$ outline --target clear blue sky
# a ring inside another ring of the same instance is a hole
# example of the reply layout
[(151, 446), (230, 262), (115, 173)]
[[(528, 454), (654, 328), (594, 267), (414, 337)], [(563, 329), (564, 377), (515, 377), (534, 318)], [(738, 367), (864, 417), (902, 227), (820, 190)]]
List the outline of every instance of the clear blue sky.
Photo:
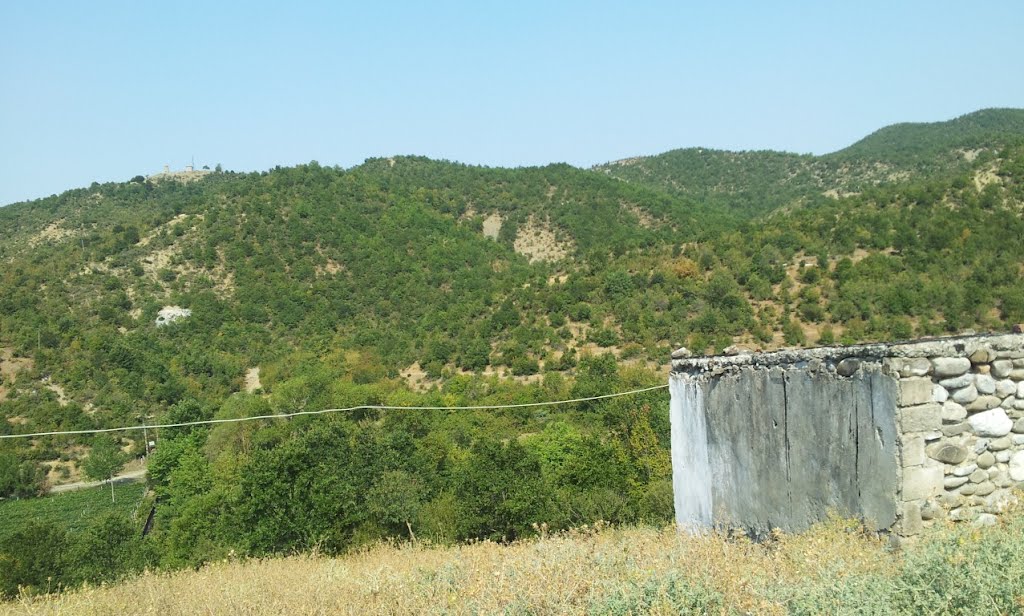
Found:
[(580, 166), (688, 146), (825, 153), (842, 147), (894, 121), (940, 121), (985, 107), (1024, 107), (1024, 4), (1018, 1), (704, 2), (319, 2), (4, 2), (0, 10), (0, 204), (46, 196), (69, 188), (156, 172), (166, 163), (180, 169), (194, 155), (196, 163), (242, 171), (313, 161), (349, 167), (375, 155), (416, 154), (486, 165), (521, 166), (563, 161)]

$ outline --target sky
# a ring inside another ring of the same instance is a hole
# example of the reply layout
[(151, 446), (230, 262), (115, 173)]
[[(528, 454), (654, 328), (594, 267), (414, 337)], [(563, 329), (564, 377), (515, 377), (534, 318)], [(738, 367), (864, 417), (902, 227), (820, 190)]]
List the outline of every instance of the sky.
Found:
[(247, 172), (312, 161), (349, 168), (370, 157), (413, 154), (490, 166), (523, 166), (562, 162), (580, 166), (694, 146), (739, 150), (768, 149), (820, 154), (840, 149), (889, 123), (943, 120), (988, 107), (1024, 107), (1024, 3), (1017, 1), (863, 1), (568, 2), (546, 1), (292, 2), (113, 2), (4, 2), (0, 8), (0, 204), (42, 197), (98, 182), (121, 181), (190, 163)]

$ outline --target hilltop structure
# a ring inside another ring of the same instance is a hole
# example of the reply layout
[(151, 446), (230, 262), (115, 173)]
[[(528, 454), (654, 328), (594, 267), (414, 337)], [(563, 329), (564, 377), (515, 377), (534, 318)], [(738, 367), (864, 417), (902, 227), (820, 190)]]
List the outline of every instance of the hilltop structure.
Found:
[(670, 377), (673, 478), (677, 524), (688, 529), (714, 526), (743, 527), (760, 534), (777, 527), (791, 532), (804, 529), (834, 510), (861, 517), (869, 527), (910, 536), (941, 519), (988, 525), (1017, 498), (1013, 489), (1024, 484), (1024, 334), (943, 338), (896, 344), (871, 344), (697, 358), (676, 354)]
[(201, 179), (212, 172), (210, 169), (195, 169), (193, 164), (190, 163), (181, 170), (177, 171), (171, 171), (170, 165), (165, 164), (162, 172), (147, 176), (147, 180), (154, 182), (169, 180), (173, 180), (181, 182), (189, 182)]

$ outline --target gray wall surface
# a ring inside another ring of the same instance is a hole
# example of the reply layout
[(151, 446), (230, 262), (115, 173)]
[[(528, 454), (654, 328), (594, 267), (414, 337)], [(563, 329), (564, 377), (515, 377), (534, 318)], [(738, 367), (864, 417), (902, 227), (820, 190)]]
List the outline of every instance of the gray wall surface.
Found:
[[(688, 404), (673, 404), (673, 413), (700, 413), (704, 415), (708, 480), (711, 499), (711, 515), (714, 525), (743, 527), (758, 534), (777, 528), (788, 531), (803, 530), (833, 511), (862, 518), (873, 528), (889, 528), (896, 519), (898, 448), (895, 412), (898, 390), (896, 379), (882, 373), (878, 365), (865, 366), (847, 378), (825, 369), (808, 369), (807, 364), (783, 366), (744, 366), (710, 378), (706, 373), (696, 379), (703, 395), (695, 398), (702, 408), (686, 408)], [(681, 481), (694, 482), (693, 472), (676, 473)], [(706, 521), (679, 519), (680, 524), (706, 525)], [(694, 447), (685, 442), (700, 435), (683, 436), (680, 447)], [(694, 422), (672, 417), (677, 426)], [(677, 512), (687, 510), (686, 503), (677, 503)], [(672, 379), (690, 379), (688, 375), (672, 374)]]

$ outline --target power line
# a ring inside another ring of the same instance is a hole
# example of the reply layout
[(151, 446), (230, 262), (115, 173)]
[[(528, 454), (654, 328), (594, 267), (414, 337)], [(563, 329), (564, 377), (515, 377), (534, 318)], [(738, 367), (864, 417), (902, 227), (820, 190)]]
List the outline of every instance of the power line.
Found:
[(79, 430), (42, 432), (23, 434), (0, 435), (0, 439), (31, 438), (46, 436), (56, 436), (93, 434), (150, 429), (151, 428), (173, 428), (230, 423), (270, 419), (276, 419), (308, 415), (315, 415), (362, 410), (403, 410), (426, 411), (449, 410), (453, 411), (474, 410), (495, 410), (571, 404), (627, 396), (667, 388), (667, 384), (633, 390), (583, 398), (544, 402), (491, 405), (457, 406), (405, 406), (383, 405), (362, 405), (344, 408), (335, 408), (248, 417), (214, 419), (164, 424), (148, 424), (133, 426)]

